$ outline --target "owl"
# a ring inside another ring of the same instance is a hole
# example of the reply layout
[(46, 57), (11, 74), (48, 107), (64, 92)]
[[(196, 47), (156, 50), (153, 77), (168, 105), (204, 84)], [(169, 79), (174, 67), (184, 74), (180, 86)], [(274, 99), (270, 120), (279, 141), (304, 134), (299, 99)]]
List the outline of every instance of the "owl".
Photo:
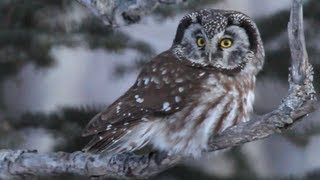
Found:
[(199, 157), (208, 147), (208, 140), (210, 136), (220, 133), (229, 127), (248, 120), (253, 108), (255, 82), (257, 73), (262, 69), (264, 58), (264, 49), (259, 32), (254, 22), (246, 15), (241, 12), (211, 9), (204, 9), (191, 13), (183, 17), (178, 26), (171, 48), (150, 60), (142, 69), (135, 83), (119, 98), (104, 110), (95, 116), (88, 124), (83, 132), (83, 136), (94, 135), (93, 139), (88, 143), (84, 150), (88, 152), (97, 153), (101, 152), (114, 153), (128, 152), (140, 149), (147, 145), (157, 150), (185, 156)]

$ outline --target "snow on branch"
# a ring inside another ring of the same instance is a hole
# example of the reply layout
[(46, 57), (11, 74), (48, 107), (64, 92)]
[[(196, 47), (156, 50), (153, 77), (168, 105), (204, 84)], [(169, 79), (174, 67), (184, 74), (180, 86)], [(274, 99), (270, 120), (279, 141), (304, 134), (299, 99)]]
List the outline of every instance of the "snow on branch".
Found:
[[(178, 163), (182, 158), (178, 156), (170, 156), (163, 152), (154, 153), (142, 155), (136, 155), (132, 153), (116, 154), (112, 155), (102, 154), (89, 154), (81, 152), (68, 153), (62, 152), (40, 154), (36, 152), (23, 150), (2, 150), (0, 153), (0, 179), (19, 178), (25, 178), (30, 176), (49, 175), (55, 175), (63, 173), (72, 173), (80, 175), (99, 177), (113, 176), (124, 178), (146, 178), (161, 172)], [(313, 111), (316, 102), (315, 93), (313, 85), (313, 67), (309, 64), (305, 44), (303, 29), (302, 0), (292, 0), (291, 14), (288, 28), (289, 38), (292, 60), (289, 77), (289, 88), (287, 97), (285, 97), (277, 109), (267, 114), (230, 128), (218, 135), (212, 136), (209, 141), (209, 151), (213, 151), (243, 144), (249, 142), (267, 137), (288, 127)], [(105, 0), (101, 0), (98, 2), (112, 2)]]
[(85, 6), (94, 14), (103, 21), (105, 25), (116, 27), (121, 25), (125, 25), (135, 23), (139, 21), (141, 17), (153, 11), (158, 5), (163, 4), (177, 4), (182, 2), (185, 0), (76, 0)]

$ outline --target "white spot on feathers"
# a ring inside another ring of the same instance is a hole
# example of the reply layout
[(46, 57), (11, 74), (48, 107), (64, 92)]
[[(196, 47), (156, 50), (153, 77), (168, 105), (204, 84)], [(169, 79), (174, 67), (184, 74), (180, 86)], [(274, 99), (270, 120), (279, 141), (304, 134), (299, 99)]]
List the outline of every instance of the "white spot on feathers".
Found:
[(206, 74), (205, 73), (205, 72), (203, 72), (198, 75), (201, 77)]
[(168, 102), (164, 102), (163, 105), (162, 110), (167, 111), (171, 110), (170, 103)]
[(154, 84), (159, 84), (160, 82), (158, 78), (156, 77), (151, 77), (151, 80), (149, 81), (156, 83)]
[(184, 88), (183, 87), (179, 87), (178, 90), (179, 92), (183, 92), (184, 90)]
[(121, 108), (120, 105), (117, 105), (116, 109), (116, 113), (119, 113)]
[(145, 100), (143, 98), (139, 98), (135, 100), (139, 103), (141, 103)]
[(177, 102), (177, 103), (181, 101), (181, 97), (179, 96), (175, 96), (175, 102)]
[(139, 95), (135, 95), (136, 102), (141, 103), (145, 100), (144, 99), (139, 97)]
[(107, 130), (109, 130), (113, 127), (111, 126), (113, 125), (109, 124), (106, 129)]
[(148, 85), (148, 84), (150, 80), (149, 78), (143, 78), (144, 82), (144, 85)]
[(167, 85), (168, 83), (169, 85), (170, 81), (168, 77), (163, 77), (162, 81), (163, 80)]
[(181, 78), (179, 78), (174, 81), (177, 83), (182, 83), (184, 80)]

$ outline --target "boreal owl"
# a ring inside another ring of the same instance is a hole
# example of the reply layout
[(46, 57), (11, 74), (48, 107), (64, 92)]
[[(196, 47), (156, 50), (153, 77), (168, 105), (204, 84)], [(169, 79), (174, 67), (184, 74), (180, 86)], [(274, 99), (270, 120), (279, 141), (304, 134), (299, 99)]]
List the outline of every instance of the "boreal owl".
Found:
[(264, 49), (259, 32), (254, 22), (245, 14), (235, 11), (210, 9), (197, 11), (184, 16), (180, 22), (171, 48), (156, 56), (144, 65), (135, 83), (119, 98), (104, 110), (95, 116), (89, 123), (83, 132), (83, 136), (95, 135), (83, 150), (90, 152), (103, 152), (116, 153), (134, 151), (150, 144), (155, 150), (166, 151), (170, 154), (176, 154), (197, 157), (208, 148), (208, 140), (210, 136), (221, 132), (229, 127), (248, 120), (253, 108), (255, 82), (257, 73), (262, 69), (264, 58)]

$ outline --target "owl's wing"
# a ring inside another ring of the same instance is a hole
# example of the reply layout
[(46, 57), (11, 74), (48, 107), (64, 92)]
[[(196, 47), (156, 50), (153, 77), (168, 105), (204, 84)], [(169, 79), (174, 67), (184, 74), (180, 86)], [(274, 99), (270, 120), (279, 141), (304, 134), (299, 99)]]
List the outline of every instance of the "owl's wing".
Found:
[(152, 120), (149, 116), (164, 116), (169, 115), (183, 108), (185, 104), (187, 104), (190, 98), (186, 98), (191, 91), (196, 88), (197, 78), (201, 77), (201, 71), (197, 71), (196, 75), (188, 70), (189, 67), (179, 64), (177, 59), (175, 59), (167, 53), (163, 53), (154, 59), (143, 68), (134, 85), (123, 95), (106, 109), (94, 117), (89, 123), (83, 132), (83, 136), (95, 135), (91, 142), (84, 149), (93, 152), (98, 152), (104, 150), (118, 140), (129, 130), (143, 121)]

